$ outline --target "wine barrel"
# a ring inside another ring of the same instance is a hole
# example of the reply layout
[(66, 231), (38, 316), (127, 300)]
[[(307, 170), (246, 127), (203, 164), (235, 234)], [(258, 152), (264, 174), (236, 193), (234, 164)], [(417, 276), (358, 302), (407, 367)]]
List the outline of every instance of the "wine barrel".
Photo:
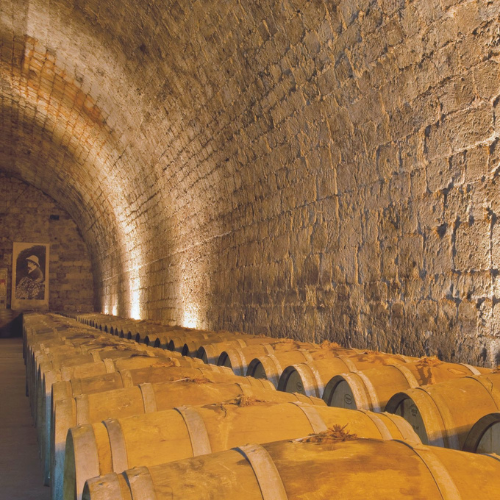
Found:
[[(274, 386), (266, 380), (260, 380), (249, 377), (238, 377), (229, 369), (212, 365), (204, 365), (197, 367), (182, 367), (165, 364), (160, 364), (137, 366), (137, 359), (133, 363), (124, 363), (128, 360), (121, 360), (115, 363), (117, 371), (80, 379), (75, 377), (54, 383), (52, 387), (52, 404), (59, 400), (136, 386), (147, 383), (160, 383), (168, 381), (177, 381), (185, 379), (194, 380), (198, 379), (213, 383), (236, 383), (243, 384), (256, 389), (274, 390)], [(55, 410), (52, 406), (52, 415)]]
[[(217, 332), (211, 332), (206, 338), (186, 336), (180, 351), (182, 355), (194, 357), (199, 357), (198, 352), (201, 346), (226, 342), (235, 341), (239, 339), (244, 340), (259, 338), (252, 335), (243, 334), (238, 332), (233, 332), (219, 331)], [(178, 339), (176, 343), (180, 343)]]
[(145, 336), (143, 342), (147, 345), (157, 348), (168, 349), (169, 342), (172, 337), (183, 335), (187, 332), (192, 330), (179, 326), (174, 327), (168, 327), (164, 329), (160, 332), (150, 333)]
[(389, 438), (418, 440), (410, 426), (403, 420), (388, 415), (320, 406), (307, 405), (299, 402), (276, 404), (266, 402), (252, 405), (224, 404), (191, 407), (184, 406), (169, 410), (120, 419), (108, 419), (103, 422), (75, 427), (68, 432), (66, 447), (63, 490), (65, 500), (80, 499), (85, 481), (90, 478), (112, 472), (120, 473), (135, 466), (151, 466), (220, 451), (252, 442), (263, 443), (283, 439), (293, 439), (324, 431), (335, 425), (344, 426), (348, 425), (351, 432), (363, 437)]
[[(233, 369), (235, 373), (244, 375), (248, 373), (251, 361), (269, 356), (274, 356), (291, 351), (304, 351), (306, 352), (317, 351), (321, 348), (317, 344), (313, 344), (309, 342), (301, 342), (290, 339), (279, 339), (274, 342), (267, 344), (260, 344), (243, 347), (234, 346), (227, 349), (221, 353), (217, 362), (218, 366), (226, 366)], [(300, 354), (302, 360), (305, 360), (304, 354)], [(268, 377), (259, 377), (263, 379)], [(275, 382), (278, 382), (279, 376)], [(345, 350), (339, 347), (343, 351)]]
[(136, 349), (136, 345), (108, 346), (104, 344), (102, 347), (94, 346), (89, 350), (84, 349), (71, 351), (61, 354), (50, 354), (42, 355), (36, 358), (36, 363), (33, 386), (36, 409), (40, 409), (39, 405), (43, 396), (42, 387), (43, 376), (45, 372), (60, 369), (65, 367), (101, 361), (105, 359), (114, 359), (127, 357), (144, 355), (152, 357), (157, 357), (167, 359), (172, 359), (163, 351), (154, 351), (147, 349), (143, 346)]
[(234, 336), (221, 342), (210, 343), (199, 346), (195, 356), (207, 364), (217, 364), (219, 358), (222, 352), (224, 352), (227, 348), (236, 347), (246, 347), (254, 345), (264, 345), (276, 342), (276, 339), (269, 337)]
[[(58, 369), (68, 368), (88, 364), (94, 359), (95, 364), (108, 364), (107, 370), (109, 370), (109, 364), (114, 360), (122, 358), (139, 357), (142, 353), (139, 351), (121, 350), (114, 349), (110, 350), (101, 350), (95, 351), (90, 355), (81, 355), (65, 358), (61, 360), (44, 363), (41, 363), (38, 375), (40, 379), (37, 390), (37, 409), (35, 421), (42, 455), (44, 475), (44, 484), (50, 484), (50, 452), (48, 444), (49, 443), (52, 408), (52, 386), (57, 380), (57, 373)], [(168, 358), (155, 357), (155, 359), (162, 360), (168, 362)]]
[(469, 432), (465, 440), (463, 447), (463, 451), (475, 453), (488, 454), (493, 453), (500, 456), (500, 413), (496, 412), (484, 416), (475, 423)]
[[(179, 333), (171, 336), (167, 344), (167, 350), (178, 352), (182, 354), (185, 349), (185, 344), (192, 342), (199, 342), (196, 349), (205, 341), (211, 341), (224, 340), (229, 336), (226, 334), (204, 331), (194, 331), (186, 333)], [(189, 346), (189, 348), (194, 349), (194, 346)], [(189, 351), (186, 355), (190, 355)]]
[(311, 344), (311, 347), (306, 347), (301, 349), (284, 352), (275, 353), (272, 355), (259, 356), (251, 360), (248, 366), (247, 372), (247, 376), (252, 376), (258, 378), (268, 378), (277, 388), (284, 367), (327, 358), (334, 358), (340, 355), (346, 355), (357, 354), (356, 350), (342, 348), (337, 346), (324, 348), (323, 346), (316, 344)]
[(240, 398), (281, 403), (297, 401), (315, 405), (326, 405), (323, 401), (317, 398), (308, 398), (304, 396), (277, 392), (274, 388), (270, 389), (259, 388), (240, 383), (212, 383), (205, 379), (192, 379), (154, 384), (148, 383), (133, 387), (100, 393), (96, 393), (58, 401), (55, 405), (52, 442), (53, 448), (51, 478), (52, 476), (53, 500), (62, 500), (64, 463), (66, 436), (70, 428), (79, 425), (99, 422), (111, 418), (121, 418), (169, 409), (184, 405), (202, 405), (226, 402)]
[(278, 383), (278, 390), (289, 392), (297, 392), (318, 397), (323, 395), (325, 385), (335, 376), (342, 373), (355, 372), (373, 367), (378, 365), (397, 364), (407, 363), (407, 359), (403, 357), (387, 354), (375, 352), (370, 352), (353, 354), (348, 356), (340, 355), (335, 356), (334, 351), (331, 356), (320, 359), (313, 353), (312, 359), (302, 363), (288, 366), (284, 369)]
[(440, 383), (436, 385), (423, 386), (397, 393), (390, 399), (386, 406), (386, 411), (402, 416), (412, 425), (424, 444), (461, 450), (466, 438), (473, 425), (481, 418), (490, 413), (497, 413), (500, 409), (500, 373), (493, 373), (488, 375), (472, 376)]
[[(27, 346), (27, 352), (25, 361), (26, 365), (26, 370), (28, 393), (30, 397), (30, 403), (33, 403), (34, 393), (34, 384), (36, 381), (36, 376), (34, 375), (37, 371), (38, 367), (38, 357), (47, 354), (46, 347), (50, 348), (57, 345), (71, 345), (72, 341), (58, 335), (57, 337), (36, 342)], [(80, 335), (82, 336), (72, 337), (76, 340), (80, 338), (82, 342), (95, 342), (98, 337), (85, 334)]]
[[(47, 418), (54, 414), (57, 401), (69, 398), (115, 390), (147, 383), (157, 383), (181, 380), (186, 378), (206, 380), (213, 383), (237, 383), (258, 389), (274, 390), (273, 386), (266, 380), (259, 380), (249, 377), (236, 377), (230, 369), (213, 365), (202, 365), (198, 367), (184, 367), (170, 366), (166, 364), (144, 365), (143, 360), (119, 360), (115, 362), (117, 371), (83, 379), (79, 379), (74, 377), (68, 380), (52, 383), (52, 393), (47, 395), (47, 407), (51, 404), (51, 412), (46, 411)], [(53, 450), (50, 445), (53, 426), (53, 421), (45, 420), (44, 425), (44, 432), (41, 438), (46, 445), (42, 446), (45, 467), (50, 465), (53, 455)], [(141, 367), (137, 366), (140, 361)], [(126, 369), (127, 365), (131, 369)]]
[(177, 499), (190, 500), (282, 500), (303, 499), (326, 500), (336, 499), (351, 500), (472, 500), (497, 498), (500, 490), (500, 462), (497, 457), (476, 455), (405, 442), (347, 438), (340, 433), (337, 437), (319, 435), (309, 439), (240, 446), (234, 449), (175, 462), (151, 466), (140, 466), (120, 474), (113, 473), (88, 480), (83, 493), (83, 500), (128, 500), (140, 498), (151, 500)]
[(231, 368), (237, 375), (245, 375), (248, 371), (249, 362), (257, 358), (284, 352), (301, 350), (317, 350), (319, 345), (308, 343), (300, 342), (289, 339), (275, 339), (273, 343), (252, 345), (243, 347), (236, 345), (229, 347), (219, 355), (217, 362), (218, 366), (226, 366)]
[(428, 385), (472, 375), (491, 372), (491, 370), (477, 368), (467, 365), (440, 362), (437, 358), (422, 358), (421, 360), (403, 365), (398, 364), (379, 366), (358, 372), (347, 373), (334, 376), (326, 385), (323, 395), (323, 399), (329, 406), (333, 406), (354, 409), (365, 409), (378, 412), (385, 407), (388, 401), (395, 393), (423, 385)]

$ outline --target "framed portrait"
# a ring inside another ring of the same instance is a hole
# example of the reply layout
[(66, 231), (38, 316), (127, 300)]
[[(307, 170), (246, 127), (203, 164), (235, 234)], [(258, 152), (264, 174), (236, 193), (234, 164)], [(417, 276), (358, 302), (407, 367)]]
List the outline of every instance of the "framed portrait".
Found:
[(15, 310), (25, 310), (48, 309), (49, 305), (49, 244), (31, 243), (24, 243), (14, 242), (13, 247), (12, 278), (12, 293), (11, 308)]
[(0, 268), (0, 309), (5, 309), (7, 306), (7, 268)]

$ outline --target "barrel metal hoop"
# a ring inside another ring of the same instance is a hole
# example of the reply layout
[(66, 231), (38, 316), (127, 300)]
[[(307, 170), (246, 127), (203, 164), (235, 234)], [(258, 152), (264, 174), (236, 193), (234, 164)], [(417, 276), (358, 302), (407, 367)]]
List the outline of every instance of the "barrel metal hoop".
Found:
[(236, 384), (240, 389), (242, 393), (245, 397), (253, 397), (254, 394), (251, 388), (252, 387), (247, 384), (241, 383), (242, 382), (237, 382)]
[(269, 354), (268, 357), (274, 364), (276, 368), (277, 372), (277, 377), (279, 380), (279, 378), (283, 372), (283, 370), (279, 361), (275, 355), (273, 354)]
[(399, 364), (396, 364), (392, 365), (388, 365), (400, 372), (408, 382), (410, 388), (415, 388), (420, 386), (421, 385), (417, 380), (413, 374), (406, 366)]
[(130, 372), (130, 370), (123, 370), (119, 372), (122, 379), (123, 387), (126, 388), (134, 386), (132, 376)]
[[(493, 401), (499, 411), (500, 409), (500, 395), (495, 387), (487, 377), (468, 376), (466, 378), (474, 380), (480, 384), (487, 392)], [(485, 384), (485, 380), (489, 380), (489, 384)]]
[(339, 358), (346, 366), (349, 370), (349, 371), (356, 372), (358, 371), (357, 367), (354, 362), (347, 357), (348, 356), (338, 355), (337, 358)]
[(90, 419), (89, 402), (87, 394), (81, 394), (75, 398), (76, 406), (76, 421), (77, 425), (81, 425), (90, 423)]
[(70, 380), (72, 396), (75, 397), (81, 394), (82, 394), (81, 382), (81, 378), (70, 378)]
[(79, 492), (83, 491), (84, 484), (86, 479), (100, 475), (99, 462), (99, 458), (95, 434), (92, 425), (87, 425), (80, 427), (72, 428), (74, 452), (75, 457), (79, 457), (78, 463), (75, 463), (76, 483), (76, 491)]
[(313, 405), (309, 405), (299, 401), (290, 402), (299, 408), (300, 408), (308, 420), (314, 433), (316, 434), (327, 430), (327, 426), (321, 416)]
[(194, 456), (204, 455), (212, 453), (211, 446), (207, 430), (204, 422), (201, 416), (194, 408), (187, 406), (175, 407), (175, 411), (179, 412), (184, 420), (190, 439)]
[(451, 449), (460, 450), (461, 448), (459, 441), (458, 435), (455, 430), (456, 426), (452, 415), (447, 404), (446, 403), (437, 391), (433, 391), (432, 386), (428, 389), (432, 391), (428, 393), (429, 395), (434, 402), (444, 424), (443, 428), (446, 438), (448, 442), (446, 447)]
[(236, 341), (239, 345), (239, 346), (243, 348), (243, 347), (247, 347), (247, 343), (244, 340), (240, 339), (236, 339)]
[(372, 412), (364, 410), (358, 410), (365, 414), (374, 424), (377, 428), (383, 440), (390, 440), (394, 438), (391, 433), (385, 424), (382, 419)]
[(489, 457), (494, 459), (495, 460), (500, 461), (500, 456), (494, 453), (487, 453), (483, 455), (488, 456), (489, 456)]
[(420, 444), (413, 444), (403, 441), (397, 441), (412, 449), (415, 454), (420, 458), (429, 471), (440, 493), (443, 500), (461, 500), (462, 497), (453, 479), (446, 468), (437, 456), (433, 453), (432, 449)]
[(319, 393), (319, 389), (317, 385), (317, 381), (314, 374), (310, 368), (305, 362), (301, 364), (296, 364), (289, 368), (297, 371), (302, 381), (303, 388), (306, 395), (309, 396), (322, 397)]
[(481, 372), (475, 367), (471, 365), (464, 363), (458, 363), (461, 365), (465, 367), (470, 370), (470, 372), (474, 375), (481, 375)]
[(102, 476), (98, 476), (87, 480), (87, 487), (91, 495), (95, 490), (100, 496), (101, 494), (106, 498), (122, 498), (122, 491), (120, 486), (120, 482), (117, 475), (113, 473)]
[[(420, 413), (423, 421), (426, 434), (431, 446), (445, 447), (443, 432), (443, 429), (445, 425), (442, 417), (436, 404), (431, 395), (426, 392), (423, 387), (418, 387), (407, 394), (404, 392), (398, 394), (408, 396), (405, 398), (399, 399), (399, 404), (403, 403), (404, 399), (411, 399)], [(422, 412), (423, 407), (426, 411)], [(428, 434), (430, 430), (431, 435)]]
[(310, 352), (305, 349), (299, 349), (299, 351), (304, 357), (307, 362), (311, 362), (312, 363), (314, 362), (314, 358), (312, 356)]
[[(309, 361), (305, 363), (303, 363), (307, 366), (308, 366), (314, 376), (314, 377), (316, 381), (317, 391), (317, 397), (321, 398), (323, 394), (324, 388), (323, 380), (314, 363), (314, 361), (309, 362)], [(307, 395), (311, 395), (313, 394), (309, 394)]]
[(111, 373), (115, 372), (115, 366), (113, 361), (109, 358), (106, 358), (103, 360), (106, 371), (106, 373)]
[(399, 354), (395, 356), (400, 359), (406, 363), (410, 363), (416, 360), (404, 355)]
[(111, 451), (113, 470), (116, 473), (120, 473), (128, 469), (128, 462), (126, 445), (122, 429), (120, 423), (117, 419), (108, 419), (103, 421), (103, 423), (107, 428)]
[(410, 423), (401, 417), (391, 413), (387, 412), (383, 412), (383, 415), (391, 421), (397, 428), (401, 435), (403, 439), (412, 442), (421, 442), (419, 437), (417, 436)]
[[(370, 409), (370, 403), (367, 398), (365, 389), (367, 389), (366, 385), (361, 385), (356, 377), (359, 376), (359, 372), (351, 372), (349, 373), (344, 373), (338, 376), (344, 379), (349, 385), (349, 387), (353, 393), (354, 398), (356, 403), (356, 408), (366, 410)], [(364, 384), (364, 380), (362, 380), (363, 384)], [(333, 390), (331, 396), (333, 396)]]
[[(246, 372), (247, 367), (245, 358), (243, 353), (240, 347), (236, 346), (232, 349), (232, 350), (238, 361), (238, 366), (236, 367), (233, 364), (232, 368), (234, 373), (235, 369), (236, 368), (239, 372), (239, 376), (244, 376)], [(230, 351), (229, 349), (226, 353), (227, 356)]]
[(262, 345), (264, 349), (269, 355), (274, 354), (275, 351), (273, 347), (269, 344), (262, 344)]
[(372, 410), (376, 412), (381, 412), (381, 409), (379, 405), (379, 399), (377, 394), (375, 388), (370, 380), (363, 372), (360, 371), (356, 373), (361, 379), (364, 383), (369, 395), (371, 402)]
[(126, 477), (132, 496), (133, 500), (155, 500), (157, 497), (153, 482), (148, 468), (143, 466), (144, 467), (136, 467), (126, 472)]
[(101, 362), (102, 360), (100, 356), (100, 352), (96, 350), (89, 351), (92, 356), (94, 362)]
[(144, 383), (139, 385), (143, 401), (144, 409), (144, 413), (152, 413), (157, 411), (156, 399), (155, 394), (153, 387), (151, 383)]
[(243, 454), (250, 464), (253, 470), (260, 488), (263, 500), (289, 500), (280, 475), (272, 458), (265, 448), (257, 444), (238, 447), (236, 450)]
[(215, 348), (210, 344), (201, 347), (204, 349), (207, 360), (207, 364), (216, 364), (216, 357)]

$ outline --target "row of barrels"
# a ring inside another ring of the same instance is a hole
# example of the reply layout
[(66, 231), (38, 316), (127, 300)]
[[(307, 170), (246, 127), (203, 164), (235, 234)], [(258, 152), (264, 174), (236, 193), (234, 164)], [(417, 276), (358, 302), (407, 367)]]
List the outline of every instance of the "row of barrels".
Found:
[(471, 451), (495, 452), (500, 454), (499, 427), (500, 397), (500, 374), (487, 369), (464, 364), (442, 362), (435, 358), (416, 358), (343, 348), (335, 344), (325, 343), (321, 345), (267, 337), (237, 334), (236, 338), (228, 335), (225, 341), (220, 342), (220, 336), (229, 332), (203, 332), (191, 329), (182, 334), (174, 328), (171, 332), (148, 332), (148, 322), (143, 320), (138, 328), (133, 321), (99, 315), (93, 315), (82, 320), (106, 331), (132, 331), (147, 344), (150, 338), (162, 339), (157, 344), (173, 350), (173, 345), (181, 346), (192, 345), (192, 355), (206, 362), (230, 368), (238, 375), (268, 379), (280, 391), (320, 397), (330, 406), (379, 412), (383, 410), (400, 415), (410, 422), (423, 443)]
[[(327, 470), (345, 466), (346, 455), (353, 461), (348, 467), (360, 468), (359, 479), (377, 471), (382, 479), (386, 468), (359, 462), (368, 449), (383, 454), (393, 447), (395, 456), (412, 455), (408, 462), (392, 460), (403, 485), (415, 476), (415, 466), (421, 473), (416, 485), (403, 487), (412, 493), (399, 498), (444, 498), (435, 492), (451, 485), (465, 498), (475, 498), (460, 481), (460, 463), (469, 463), (473, 477), (480, 480), (480, 471), (499, 467), (483, 457), (463, 458), (463, 454), (423, 447), (412, 427), (401, 415), (330, 407), (323, 400), (307, 394), (276, 391), (275, 385), (267, 379), (237, 376), (229, 367), (205, 364), (200, 360), (110, 335), (54, 315), (26, 315), (25, 324), (28, 388), (43, 450), (48, 456), (47, 482), (52, 482), (53, 498), (235, 498), (288, 498), (312, 495), (316, 498), (331, 497), (332, 488), (347, 487), (350, 479), (342, 486), (342, 474), (333, 476)], [(385, 356), (379, 353), (353, 352), (336, 348), (348, 359), (362, 354), (367, 364), (370, 357), (378, 360), (381, 368), (394, 368), (394, 358), (408, 366), (416, 361), (388, 356), (392, 363), (380, 362)], [(360, 480), (358, 485), (351, 484), (345, 498), (367, 498), (366, 483)], [(333, 352), (336, 346), (322, 347), (325, 352)], [(422, 496), (415, 496), (413, 488), (422, 489)], [(282, 443), (264, 444), (284, 439), (295, 441)], [(435, 477), (444, 470), (451, 476)], [(277, 340), (268, 338), (270, 347)], [(391, 480), (391, 489), (399, 484)]]
[(79, 328), (52, 315), (25, 315), (26, 360), (28, 377), (28, 389), (39, 434), (47, 481), (52, 487), (53, 498), (82, 498), (85, 480), (108, 473), (119, 473), (138, 464), (150, 466), (227, 449), (251, 441), (260, 442), (301, 437), (310, 433), (325, 431), (334, 425), (349, 426), (363, 436), (418, 440), (410, 426), (400, 417), (359, 412), (353, 417), (349, 411), (327, 407), (322, 400), (298, 394), (280, 393), (268, 380), (237, 376), (228, 368), (202, 364), (200, 360), (183, 357), (178, 354), (142, 346), (129, 340), (117, 339), (88, 328)]

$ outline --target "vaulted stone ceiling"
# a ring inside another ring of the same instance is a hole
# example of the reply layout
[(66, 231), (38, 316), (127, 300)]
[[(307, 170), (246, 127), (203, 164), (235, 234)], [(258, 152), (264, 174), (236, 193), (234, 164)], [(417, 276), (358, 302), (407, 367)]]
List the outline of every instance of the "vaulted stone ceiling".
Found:
[(499, 281), (497, 208), (498, 128), (495, 109), (500, 91), (498, 2), (459, 0), (422, 1), (386, 0), (140, 1), (1, 0), (0, 13), (0, 169), (40, 188), (67, 209), (79, 226), (93, 256), (98, 307), (107, 312), (215, 328), (222, 327), (320, 340), (326, 338), (356, 345), (417, 354), (428, 353), (477, 362), (493, 362), (497, 351)]

